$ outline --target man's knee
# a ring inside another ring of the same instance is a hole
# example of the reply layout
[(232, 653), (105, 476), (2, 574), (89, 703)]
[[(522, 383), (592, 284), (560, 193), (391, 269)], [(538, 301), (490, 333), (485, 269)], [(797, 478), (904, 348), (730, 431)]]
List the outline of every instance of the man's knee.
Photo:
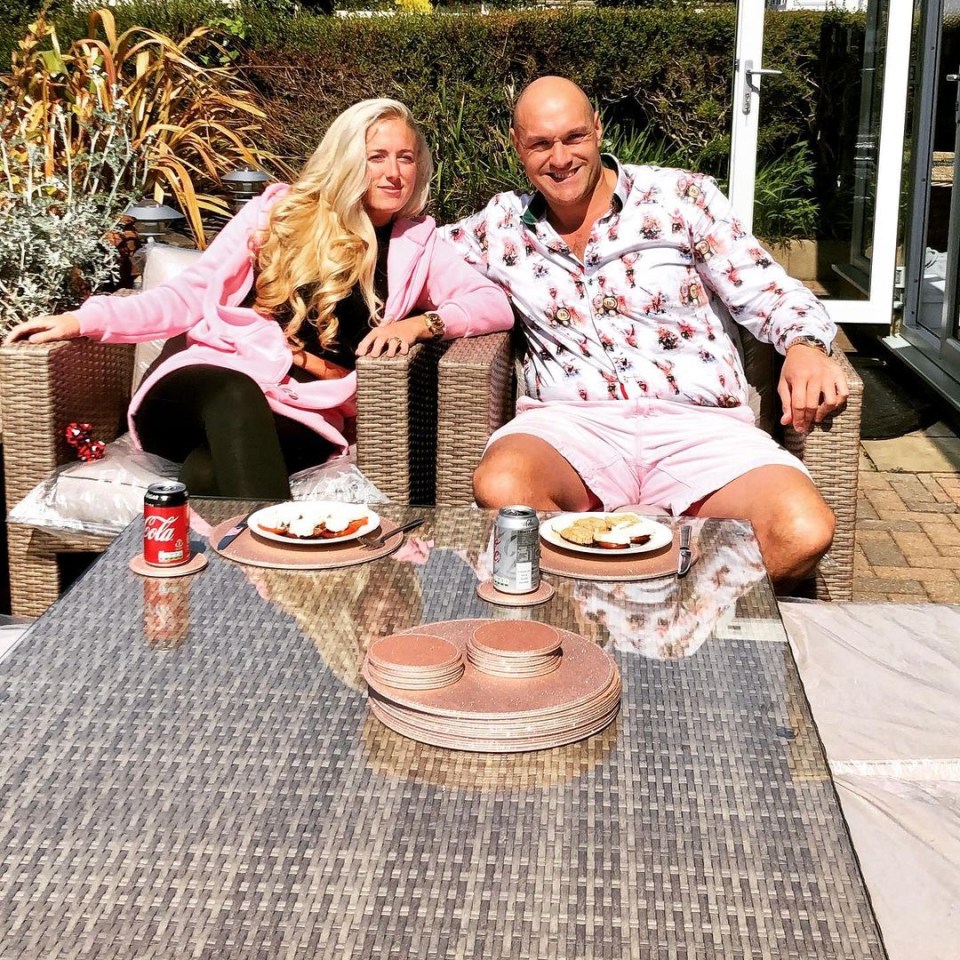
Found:
[(789, 504), (778, 519), (774, 535), (781, 543), (786, 553), (793, 556), (798, 574), (810, 573), (831, 546), (836, 526), (834, 513), (820, 497), (811, 498)]
[(497, 508), (515, 503), (520, 492), (525, 488), (527, 468), (523, 460), (510, 451), (493, 447), (485, 453), (473, 476), (473, 486), (475, 499), (478, 505), (485, 508)]

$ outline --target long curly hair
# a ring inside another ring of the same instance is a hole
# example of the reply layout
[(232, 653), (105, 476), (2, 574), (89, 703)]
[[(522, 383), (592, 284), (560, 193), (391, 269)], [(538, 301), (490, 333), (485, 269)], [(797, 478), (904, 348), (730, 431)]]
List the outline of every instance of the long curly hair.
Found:
[(410, 110), (397, 100), (379, 98), (359, 102), (341, 113), (333, 122), (289, 192), (272, 207), (265, 231), (252, 241), (258, 268), (255, 309), (281, 323), (289, 341), (300, 347), (299, 333), (305, 322), (316, 326), (322, 348), (336, 341), (338, 326), (334, 308), (358, 283), (374, 327), (382, 318), (382, 306), (374, 291), (377, 244), (374, 228), (363, 203), (368, 184), (366, 172), (366, 143), (369, 133), (381, 122), (399, 118), (415, 133), (417, 150), (415, 186), (409, 201), (396, 215), (401, 218), (419, 215), (428, 201), (433, 164), (428, 145)]

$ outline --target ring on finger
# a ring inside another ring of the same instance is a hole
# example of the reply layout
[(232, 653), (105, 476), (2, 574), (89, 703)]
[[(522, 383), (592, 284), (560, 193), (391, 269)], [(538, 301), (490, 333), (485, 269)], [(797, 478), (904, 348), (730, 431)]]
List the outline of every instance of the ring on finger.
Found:
[(402, 343), (402, 339), (399, 337), (395, 336), (387, 338), (387, 342), (389, 343), (393, 342)]

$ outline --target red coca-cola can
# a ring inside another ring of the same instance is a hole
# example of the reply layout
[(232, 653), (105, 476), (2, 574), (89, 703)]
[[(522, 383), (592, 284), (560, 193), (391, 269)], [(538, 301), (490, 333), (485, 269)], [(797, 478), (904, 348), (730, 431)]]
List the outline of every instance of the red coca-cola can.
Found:
[(165, 481), (149, 485), (144, 498), (144, 531), (143, 554), (146, 563), (160, 567), (172, 567), (188, 562), (190, 558), (189, 544), (188, 493), (185, 484), (173, 481)]

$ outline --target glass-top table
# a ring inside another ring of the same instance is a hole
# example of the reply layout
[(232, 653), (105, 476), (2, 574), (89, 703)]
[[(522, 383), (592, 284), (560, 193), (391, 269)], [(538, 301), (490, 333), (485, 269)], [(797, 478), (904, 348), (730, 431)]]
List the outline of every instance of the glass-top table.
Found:
[[(139, 524), (129, 527), (85, 576), (40, 619), (0, 665), (0, 956), (14, 958), (518, 958), (872, 958), (884, 956), (855, 857), (752, 533), (746, 524), (709, 521), (697, 531), (702, 556), (686, 579), (606, 584), (551, 577), (557, 594), (544, 606), (516, 609), (491, 606), (475, 596), (476, 584), (488, 571), (493, 514), (461, 508), (384, 507), (381, 515), (399, 521), (424, 512), (428, 520), (393, 557), (339, 570), (308, 573), (245, 568), (208, 551), (209, 567), (192, 578), (144, 581), (127, 569), (141, 546)], [(504, 756), (453, 752), (412, 742), (383, 727), (368, 711), (359, 667), (369, 639), (426, 622), (477, 617), (544, 620), (604, 645), (619, 664), (624, 686), (621, 714), (613, 725), (589, 740), (550, 751)], [(211, 523), (240, 512), (235, 503), (197, 503)]]

